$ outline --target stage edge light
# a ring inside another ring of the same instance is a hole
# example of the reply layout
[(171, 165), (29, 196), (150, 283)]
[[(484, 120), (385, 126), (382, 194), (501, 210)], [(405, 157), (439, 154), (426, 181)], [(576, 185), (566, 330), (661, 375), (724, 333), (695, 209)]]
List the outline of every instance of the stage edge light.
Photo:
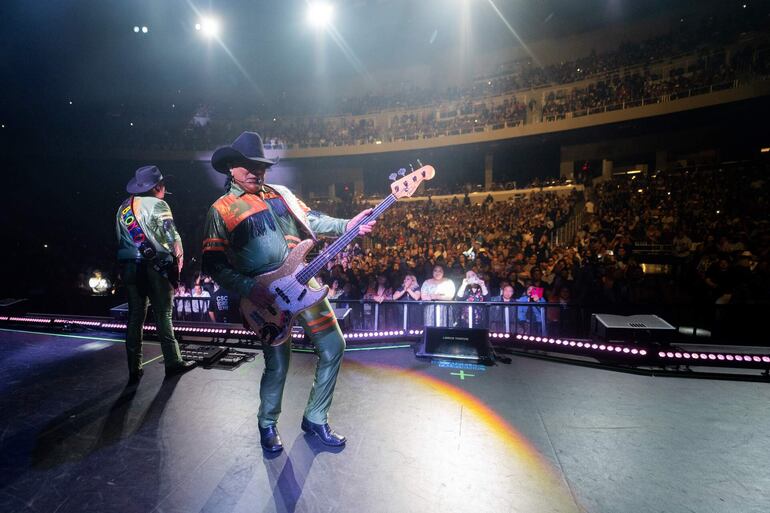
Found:
[(333, 7), (331, 4), (324, 2), (312, 2), (308, 5), (307, 16), (307, 20), (310, 25), (317, 28), (321, 28), (330, 24), (333, 16)]

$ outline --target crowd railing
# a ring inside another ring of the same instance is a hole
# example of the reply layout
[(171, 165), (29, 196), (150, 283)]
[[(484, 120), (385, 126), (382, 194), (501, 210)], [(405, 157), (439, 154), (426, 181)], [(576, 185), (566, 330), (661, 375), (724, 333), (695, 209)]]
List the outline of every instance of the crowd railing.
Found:
[(546, 113), (544, 108), (542, 118), (544, 122), (552, 122), (567, 119), (639, 107), (655, 104), (666, 103), (671, 101), (737, 88), (742, 84), (737, 80), (722, 82), (715, 84), (699, 86), (685, 90), (665, 93), (660, 95), (626, 101), (609, 103), (600, 106), (578, 109), (571, 109), (567, 111), (556, 113)]
[[(499, 301), (470, 302), (466, 301), (377, 301), (373, 300), (329, 299), (343, 332), (360, 336), (388, 333), (407, 336), (421, 334), (425, 327), (434, 326), (445, 327), (484, 328), (495, 334), (527, 335), (554, 338), (590, 338), (592, 334), (592, 314), (601, 313), (619, 315), (655, 314), (678, 328), (677, 337), (704, 344), (715, 343), (764, 346), (769, 344), (761, 335), (763, 328), (761, 323), (770, 305), (761, 303), (745, 304), (669, 304), (661, 303), (640, 305), (623, 304)], [(211, 323), (222, 317), (209, 313), (212, 298), (174, 297), (173, 320)], [(236, 301), (232, 301), (224, 322), (241, 324)]]

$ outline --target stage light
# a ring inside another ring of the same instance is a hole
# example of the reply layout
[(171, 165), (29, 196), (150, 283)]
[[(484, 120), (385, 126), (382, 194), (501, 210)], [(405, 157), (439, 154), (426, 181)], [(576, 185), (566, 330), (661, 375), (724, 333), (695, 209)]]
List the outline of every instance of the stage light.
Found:
[(307, 20), (310, 25), (317, 28), (325, 27), (331, 23), (333, 12), (333, 7), (331, 4), (324, 2), (313, 2), (308, 7), (307, 16)]
[(141, 28), (141, 32), (144, 34), (148, 33), (148, 27), (146, 26), (142, 26)]
[(220, 24), (218, 19), (211, 17), (203, 17), (198, 24), (196, 24), (195, 28), (203, 33), (206, 37), (211, 38), (215, 37), (219, 34), (220, 28)]
[(134, 26), (133, 28), (133, 32), (135, 33), (139, 33), (140, 31), (140, 27), (138, 26)]

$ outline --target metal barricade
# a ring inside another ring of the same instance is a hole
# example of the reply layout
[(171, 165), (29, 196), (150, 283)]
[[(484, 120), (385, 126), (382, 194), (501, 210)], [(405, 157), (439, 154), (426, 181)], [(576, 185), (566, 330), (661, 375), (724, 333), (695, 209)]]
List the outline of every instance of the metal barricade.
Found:
[(420, 330), (427, 326), (487, 328), (494, 332), (515, 333), (544, 336), (553, 335), (564, 336), (581, 331), (578, 320), (582, 317), (575, 306), (558, 303), (435, 301), (386, 301), (378, 302), (370, 300), (338, 300), (329, 300), (335, 308), (351, 308), (348, 324), (348, 328), (355, 331), (361, 331)]

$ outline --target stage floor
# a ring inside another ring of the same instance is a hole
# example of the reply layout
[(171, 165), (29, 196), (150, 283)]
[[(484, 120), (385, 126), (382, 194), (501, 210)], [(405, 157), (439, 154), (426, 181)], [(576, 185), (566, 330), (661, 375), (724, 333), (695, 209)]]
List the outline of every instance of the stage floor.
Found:
[(266, 457), (260, 449), (256, 418), (261, 356), (233, 371), (199, 369), (165, 382), (157, 344), (145, 344), (145, 377), (133, 395), (124, 389), (126, 374), (123, 344), (103, 336), (56, 335), (0, 330), (0, 512), (214, 512), (491, 512), (604, 512), (608, 513), (679, 512), (766, 513), (770, 507), (770, 388), (767, 384), (639, 376), (518, 357), (511, 364), (485, 368), (453, 368), (415, 359), (410, 348), (347, 351), (329, 420), (334, 428), (348, 437), (347, 448), (330, 451), (298, 427), (312, 381), (315, 355), (294, 352), (279, 425), (286, 451)]

